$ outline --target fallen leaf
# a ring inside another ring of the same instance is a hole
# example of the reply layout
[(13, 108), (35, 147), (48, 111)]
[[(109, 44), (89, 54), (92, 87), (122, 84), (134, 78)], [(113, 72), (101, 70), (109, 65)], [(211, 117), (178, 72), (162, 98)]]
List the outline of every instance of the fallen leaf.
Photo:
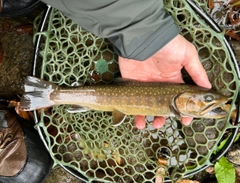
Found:
[(11, 26), (9, 22), (9, 19), (5, 19), (5, 21), (4, 21), (2, 26), (3, 28), (2, 27), (3, 31), (7, 32), (11, 30)]
[(12, 30), (17, 32), (19, 34), (32, 34), (33, 30), (33, 24), (26, 24), (24, 25), (19, 25), (12, 28)]
[(215, 174), (214, 168), (215, 167), (211, 166), (207, 168), (206, 169), (205, 171), (210, 174)]
[(3, 56), (2, 43), (0, 41), (0, 65), (3, 61)]
[(214, 0), (209, 0), (208, 2), (208, 6), (211, 11), (214, 7)]

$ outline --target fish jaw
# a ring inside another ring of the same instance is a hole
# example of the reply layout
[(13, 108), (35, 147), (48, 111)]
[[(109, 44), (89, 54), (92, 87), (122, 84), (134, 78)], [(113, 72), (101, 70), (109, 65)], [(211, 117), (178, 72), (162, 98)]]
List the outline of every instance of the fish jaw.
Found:
[(202, 117), (207, 118), (212, 118), (217, 119), (226, 117), (228, 114), (229, 113), (225, 110), (221, 108), (223, 107), (218, 107), (216, 108), (215, 108), (202, 115)]
[(224, 96), (224, 97), (219, 98), (218, 101), (212, 104), (211, 104), (203, 109), (204, 110), (200, 111), (199, 115), (204, 117), (205, 118), (214, 118), (218, 119), (219, 118), (223, 118), (227, 116), (228, 115), (228, 111), (224, 109), (226, 108), (222, 107), (228, 102), (228, 98)]
[(198, 113), (195, 113), (197, 114), (193, 115), (193, 117), (206, 118), (211, 118), (218, 119), (226, 117), (228, 115), (228, 111), (225, 110), (223, 106), (226, 104), (224, 103), (215, 103), (217, 104), (213, 104), (208, 106)]

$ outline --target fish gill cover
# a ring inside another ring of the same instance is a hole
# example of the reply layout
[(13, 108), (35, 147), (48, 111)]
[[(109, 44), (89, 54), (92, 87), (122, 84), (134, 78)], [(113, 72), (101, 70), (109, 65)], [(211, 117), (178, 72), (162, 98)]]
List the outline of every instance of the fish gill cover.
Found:
[[(153, 118), (149, 116), (146, 129), (138, 130), (134, 125), (133, 116), (127, 116), (123, 124), (114, 128), (111, 123), (112, 118), (111, 113), (94, 111), (90, 111), (73, 114), (66, 112), (68, 105), (61, 105), (49, 109), (41, 110), (39, 114), (39, 127), (44, 135), (44, 140), (55, 163), (64, 166), (79, 178), (89, 182), (95, 181), (108, 182), (154, 182), (156, 176), (164, 176), (166, 181), (180, 178), (191, 174), (195, 171), (211, 164), (211, 158), (225, 132), (233, 126), (230, 122), (230, 116), (223, 119), (194, 119), (190, 126), (184, 126), (175, 118), (168, 118), (165, 127), (158, 129), (153, 129), (151, 122)], [(40, 57), (37, 63), (41, 69), (35, 75), (45, 80), (50, 81), (62, 86), (70, 86), (75, 82), (88, 85), (97, 84), (107, 84), (119, 75), (117, 56), (113, 51), (111, 44), (106, 40), (95, 36), (80, 27), (56, 10), (51, 8), (45, 23), (44, 30), (35, 34), (36, 39), (41, 34), (40, 53)], [(230, 111), (234, 110), (239, 87), (237, 75), (228, 50), (223, 40), (223, 33), (217, 33), (211, 29), (205, 21), (193, 11), (185, 0), (164, 0), (166, 9), (173, 16), (181, 31), (182, 35), (196, 46), (202, 63), (212, 84), (214, 89), (228, 97), (231, 102)], [(43, 14), (35, 20), (35, 27), (39, 27)], [(163, 167), (162, 175), (158, 170)]]

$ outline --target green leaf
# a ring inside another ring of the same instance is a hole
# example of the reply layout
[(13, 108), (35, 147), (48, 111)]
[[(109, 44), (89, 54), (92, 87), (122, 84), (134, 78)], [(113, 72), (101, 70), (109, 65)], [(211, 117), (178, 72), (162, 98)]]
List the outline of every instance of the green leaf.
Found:
[(235, 183), (236, 177), (235, 170), (233, 166), (233, 164), (232, 164), (224, 157), (222, 157), (215, 165), (215, 174), (217, 179), (219, 183)]
[(219, 146), (218, 147), (218, 151), (222, 149), (228, 140), (230, 136), (230, 134), (227, 138), (222, 141), (221, 142)]
[[(215, 154), (223, 148), (229, 139), (231, 135), (231, 133), (230, 133), (227, 138), (222, 141), (221, 142), (216, 151), (214, 151), (214, 155)], [(239, 138), (240, 136), (240, 133), (238, 134), (237, 134), (236, 138), (234, 140), (235, 143)]]
[(240, 1), (237, 2), (231, 5), (234, 6), (240, 5)]

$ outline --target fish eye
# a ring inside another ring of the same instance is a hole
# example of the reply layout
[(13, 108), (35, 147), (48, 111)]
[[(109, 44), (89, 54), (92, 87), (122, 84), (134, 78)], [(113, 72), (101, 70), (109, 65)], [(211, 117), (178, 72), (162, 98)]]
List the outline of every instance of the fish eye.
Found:
[(204, 101), (207, 102), (212, 102), (214, 100), (214, 96), (210, 94), (206, 94), (204, 97)]

